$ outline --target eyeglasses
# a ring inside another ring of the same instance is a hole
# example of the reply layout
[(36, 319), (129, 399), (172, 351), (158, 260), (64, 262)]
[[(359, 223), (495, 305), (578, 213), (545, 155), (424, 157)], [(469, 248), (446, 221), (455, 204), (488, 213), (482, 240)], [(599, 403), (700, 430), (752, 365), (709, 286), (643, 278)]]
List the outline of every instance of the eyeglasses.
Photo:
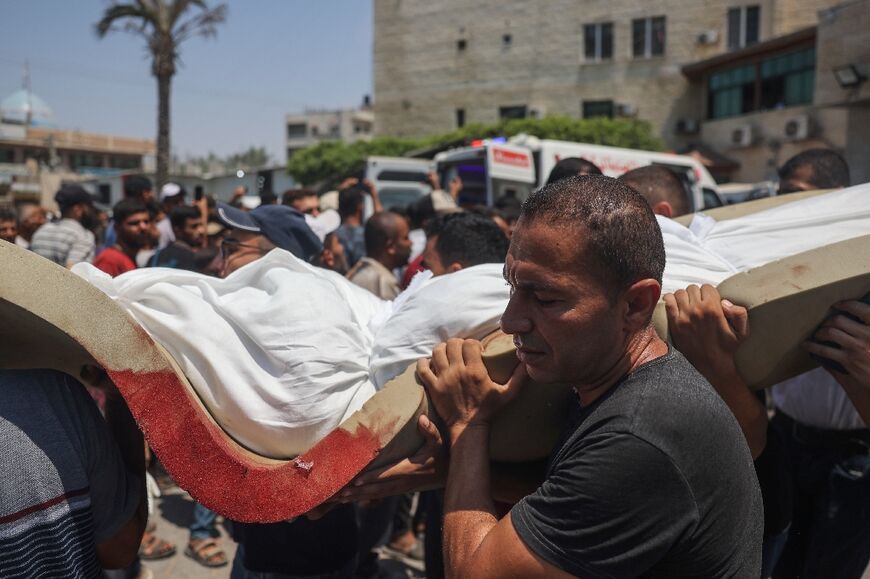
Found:
[(253, 244), (245, 244), (233, 238), (224, 238), (221, 242), (220, 248), (222, 257), (225, 261), (230, 255), (237, 252), (241, 248), (250, 248), (258, 250), (260, 254), (264, 254), (262, 249), (259, 245)]

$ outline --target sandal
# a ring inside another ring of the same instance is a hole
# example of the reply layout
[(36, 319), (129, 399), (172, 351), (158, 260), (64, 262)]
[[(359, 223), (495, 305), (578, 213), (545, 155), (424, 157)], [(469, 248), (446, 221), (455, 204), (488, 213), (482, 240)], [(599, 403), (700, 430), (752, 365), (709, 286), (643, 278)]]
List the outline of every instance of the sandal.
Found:
[(139, 550), (139, 557), (143, 560), (157, 560), (169, 557), (176, 553), (176, 548), (173, 544), (161, 539), (152, 533), (147, 531), (143, 535)]
[(226, 554), (214, 538), (209, 538), (205, 539), (191, 539), (184, 553), (200, 564), (206, 567), (220, 567), (228, 564), (228, 559)]

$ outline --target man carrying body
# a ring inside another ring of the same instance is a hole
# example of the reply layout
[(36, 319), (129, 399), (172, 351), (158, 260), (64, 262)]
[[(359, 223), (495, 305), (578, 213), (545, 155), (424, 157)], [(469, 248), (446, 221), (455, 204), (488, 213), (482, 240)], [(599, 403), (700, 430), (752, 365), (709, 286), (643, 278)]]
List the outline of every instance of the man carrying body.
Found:
[(196, 207), (180, 206), (173, 209), (169, 216), (175, 240), (162, 250), (158, 250), (149, 262), (149, 266), (177, 268), (192, 271), (197, 271), (196, 260), (196, 248), (201, 248), (205, 233), (205, 229), (200, 211)]
[(145, 203), (135, 198), (128, 198), (120, 201), (113, 207), (113, 226), (116, 241), (114, 245), (106, 248), (100, 253), (94, 261), (94, 266), (114, 277), (131, 270), (136, 269), (136, 254), (150, 242), (151, 218)]
[(347, 274), (348, 280), (370, 291), (382, 299), (392, 300), (402, 291), (392, 270), (407, 265), (411, 250), (411, 243), (408, 224), (404, 217), (392, 212), (381, 212), (372, 216), (365, 225), (365, 243), (367, 256), (360, 259)]
[(93, 261), (95, 250), (95, 237), (90, 229), (96, 225), (96, 219), (92, 196), (85, 189), (78, 185), (66, 185), (61, 188), (55, 196), (55, 200), (61, 210), (61, 220), (44, 224), (33, 236), (30, 249), (36, 253), (65, 267), (72, 267), (75, 263)]
[[(421, 360), (417, 369), (452, 440), (445, 500), (444, 539), (447, 577), (522, 577), (675, 575), (703, 577), (751, 577), (759, 574), (762, 505), (751, 457), (735, 419), (710, 385), (677, 353), (658, 338), (649, 321), (659, 297), (665, 256), (662, 238), (652, 213), (642, 197), (615, 180), (599, 176), (569, 178), (536, 192), (525, 203), (511, 242), (504, 272), (513, 292), (502, 320), (503, 331), (514, 335), (520, 362), (507, 385), (493, 384), (483, 365), (478, 341), (452, 340), (435, 348), (431, 360)], [(491, 418), (513, 396), (527, 376), (539, 382), (573, 385), (578, 402), (571, 428), (551, 460), (545, 482), (498, 521), (489, 489), (488, 437)]]
[(656, 165), (648, 165), (631, 170), (620, 176), (619, 180), (633, 189), (646, 199), (654, 213), (670, 218), (675, 218), (690, 212), (687, 193), (675, 173), (668, 168)]
[(454, 272), (475, 265), (487, 263), (503, 263), (509, 242), (507, 237), (497, 223), (488, 217), (473, 213), (451, 213), (436, 217), (426, 226), (426, 241), (422, 264), (423, 268), (431, 271), (436, 276)]

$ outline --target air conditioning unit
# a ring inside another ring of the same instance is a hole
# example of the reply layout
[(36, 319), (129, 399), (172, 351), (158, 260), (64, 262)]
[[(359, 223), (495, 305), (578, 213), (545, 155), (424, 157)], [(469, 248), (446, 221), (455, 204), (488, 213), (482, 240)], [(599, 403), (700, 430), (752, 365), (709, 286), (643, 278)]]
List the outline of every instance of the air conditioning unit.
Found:
[(637, 107), (633, 105), (625, 103), (617, 103), (614, 107), (615, 116), (620, 117), (637, 117)]
[(736, 127), (732, 132), (731, 137), (731, 144), (737, 147), (748, 147), (752, 145), (754, 140), (753, 127), (747, 124)]
[(542, 106), (530, 106), (528, 113), (529, 117), (535, 119), (543, 119), (546, 115), (546, 107)]
[(703, 32), (697, 36), (697, 40), (698, 44), (705, 45), (712, 45), (717, 43), (719, 38), (719, 34), (718, 30), (712, 29)]
[(787, 119), (783, 127), (783, 135), (785, 139), (793, 141), (807, 139), (810, 135), (810, 120), (809, 115), (803, 114)]
[(682, 135), (693, 135), (698, 133), (700, 128), (698, 120), (691, 118), (683, 118), (676, 121), (676, 133)]

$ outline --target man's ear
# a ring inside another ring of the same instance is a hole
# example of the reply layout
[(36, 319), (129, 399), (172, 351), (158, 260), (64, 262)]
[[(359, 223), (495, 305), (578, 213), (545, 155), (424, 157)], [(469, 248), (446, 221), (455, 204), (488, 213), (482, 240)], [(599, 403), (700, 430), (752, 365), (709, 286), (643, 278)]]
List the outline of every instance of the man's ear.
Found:
[(622, 299), (627, 306), (625, 313), (625, 323), (627, 331), (636, 331), (642, 329), (649, 323), (661, 295), (661, 285), (655, 279), (647, 278), (636, 282), (624, 292)]
[(673, 208), (669, 202), (665, 201), (660, 201), (652, 207), (654, 213), (669, 218), (673, 218)]
[(450, 264), (447, 268), (447, 272), (449, 273), (453, 273), (457, 271), (462, 270), (463, 268), (462, 264), (458, 263), (459, 262), (455, 262)]

